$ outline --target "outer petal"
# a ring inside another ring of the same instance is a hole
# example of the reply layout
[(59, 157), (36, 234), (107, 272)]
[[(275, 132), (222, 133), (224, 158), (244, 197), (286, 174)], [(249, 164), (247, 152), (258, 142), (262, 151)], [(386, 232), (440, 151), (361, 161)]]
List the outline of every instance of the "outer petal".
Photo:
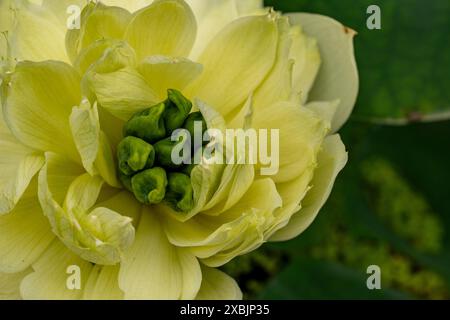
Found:
[(60, 27), (59, 21), (51, 12), (40, 6), (23, 1), (4, 0), (0, 5), (1, 17), (4, 22), (0, 26), (2, 27), (0, 31), (8, 31), (8, 39), (12, 57), (21, 60), (41, 61), (51, 59), (62, 61), (68, 61), (65, 49), (64, 40), (64, 29)]
[(138, 69), (161, 100), (165, 99), (167, 95), (167, 89), (176, 89), (180, 91), (184, 90), (186, 86), (200, 75), (203, 69), (202, 65), (183, 58), (171, 58), (163, 56), (152, 56), (147, 58), (139, 65)]
[(195, 18), (189, 6), (183, 0), (160, 0), (145, 8), (135, 14), (126, 32), (125, 39), (136, 50), (138, 61), (142, 60), (146, 57), (153, 55), (165, 55), (175, 57), (187, 56), (191, 50), (196, 34), (196, 23)]
[(206, 1), (202, 0), (186, 0), (194, 12), (199, 26), (197, 38), (193, 49), (190, 56), (195, 59), (200, 55), (210, 41), (229, 23), (241, 16), (256, 14), (264, 14), (263, 5), (263, 0), (210, 0)]
[(222, 265), (234, 258), (255, 249), (264, 242), (264, 231), (272, 225), (274, 211), (281, 206), (281, 199), (272, 180), (268, 179), (256, 180), (241, 200), (233, 207), (219, 215), (214, 217), (199, 215), (190, 220), (183, 223), (167, 218), (165, 227), (170, 242), (178, 246), (187, 247), (208, 266), (215, 267)]
[(90, 300), (122, 300), (124, 293), (119, 289), (118, 283), (119, 265), (115, 266), (105, 266), (95, 265), (92, 270), (87, 281), (86, 286), (84, 290), (83, 299)]
[(230, 277), (221, 271), (214, 268), (210, 268), (202, 265), (202, 270), (203, 278), (200, 290), (197, 295), (196, 300), (242, 300), (242, 293), (240, 289), (235, 280)]
[[(21, 295), (24, 299), (41, 300), (70, 300), (81, 299), (83, 295), (83, 291), (87, 280), (93, 267), (89, 262), (80, 258), (67, 249), (60, 241), (55, 240), (49, 248), (33, 265), (34, 272), (26, 276), (21, 282), (20, 291)], [(81, 279), (81, 290), (71, 289), (67, 286), (71, 270), (71, 266), (75, 266), (79, 268)]]
[(273, 67), (259, 88), (255, 92), (253, 96), (253, 103), (255, 111), (268, 107), (277, 102), (289, 100), (292, 90), (291, 78), (292, 76), (293, 60), (290, 59), (289, 54), (291, 48), (292, 40), (289, 34), (290, 29), (288, 20), (285, 16), (278, 20), (278, 28), (279, 36), (276, 61)]
[(100, 128), (99, 116), (96, 103), (92, 108), (88, 101), (84, 101), (80, 107), (74, 107), (70, 119), (70, 124), (74, 140), (81, 157), (84, 167), (91, 175), (100, 174), (105, 181), (110, 185), (116, 187), (122, 187), (118, 181), (116, 175), (116, 165), (109, 142), (106, 136)]
[(127, 26), (131, 19), (131, 14), (125, 9), (118, 7), (112, 7), (106, 6), (101, 3), (90, 2), (82, 11), (80, 21), (81, 25), (81, 29), (73, 29), (68, 31), (66, 37), (66, 43), (67, 51), (73, 63), (74, 62), (78, 54), (84, 49), (88, 47), (97, 40), (104, 39), (122, 39), (124, 35)]
[(22, 279), (32, 270), (28, 269), (22, 272), (10, 274), (8, 273), (0, 273), (0, 300), (21, 300), (20, 291), (20, 284)]
[(324, 138), (327, 134), (329, 130), (329, 123), (320, 118), (313, 112), (305, 108), (291, 103), (283, 102), (272, 105), (260, 112), (255, 111), (253, 120), (253, 124), (256, 129), (279, 129), (279, 141), (274, 141), (279, 144), (279, 172), (271, 178), (277, 183), (286, 182), (294, 179), (303, 173), (308, 170), (313, 170), (316, 164), (316, 157)]
[(292, 77), (292, 82), (293, 92), (292, 97), (295, 101), (300, 100), (303, 104), (307, 102), (309, 93), (315, 81), (321, 65), (321, 57), (316, 39), (308, 37), (302, 31), (300, 26), (294, 26), (291, 30), (292, 46), (290, 52), (290, 57), (294, 62)]
[(119, 277), (119, 283), (120, 287), (125, 293), (125, 299), (193, 299), (196, 295), (200, 287), (201, 281), (201, 273), (200, 266), (196, 258), (184, 249), (178, 248), (170, 244), (165, 235), (156, 212), (151, 212), (149, 208), (145, 207), (138, 227), (136, 239), (121, 265)]
[(122, 7), (126, 9), (130, 12), (134, 12), (147, 6), (153, 2), (153, 0), (125, 0), (127, 1), (121, 0), (103, 0), (102, 2), (107, 5), (112, 6), (117, 6)]
[(26, 145), (42, 151), (51, 151), (67, 155), (78, 162), (79, 157), (72, 139), (69, 122), (69, 118), (72, 107), (79, 104), (81, 97), (79, 84), (80, 80), (75, 70), (65, 63), (50, 61), (38, 63), (24, 62), (19, 64), (11, 77), (7, 92), (7, 99), (3, 107), (6, 122), (16, 138)]
[(19, 142), (10, 134), (9, 129), (3, 121), (3, 118), (0, 114), (0, 167), (1, 173), (0, 180), (0, 215), (10, 212), (17, 203), (22, 195), (25, 191), (33, 177), (42, 166), (44, 162), (44, 157), (34, 150), (23, 145)]
[(319, 100), (319, 101), (340, 99), (341, 104), (336, 114), (332, 124), (332, 131), (335, 132), (346, 122), (355, 104), (359, 87), (359, 81), (356, 63), (354, 57), (353, 43), (354, 31), (342, 25), (336, 21), (328, 17), (313, 14), (297, 13), (288, 15), (292, 24), (301, 25), (306, 34), (312, 36), (317, 40), (322, 58), (323, 64), (320, 70), (315, 84), (309, 96), (309, 100)]
[[(85, 259), (98, 264), (112, 265), (120, 261), (124, 250), (129, 247), (134, 238), (134, 230), (129, 217), (125, 217), (110, 209), (103, 207), (94, 207), (99, 195), (103, 182), (97, 175), (93, 177), (87, 174), (76, 176), (77, 167), (65, 159), (48, 153), (46, 164), (41, 171), (39, 177), (39, 198), (42, 206), (52, 226), (53, 232), (73, 251)], [(67, 190), (63, 208), (60, 201), (62, 195), (60, 189)]]
[(241, 18), (231, 23), (214, 38), (199, 58), (199, 62), (204, 65), (204, 73), (186, 90), (188, 95), (192, 97), (198, 97), (216, 109), (224, 116), (244, 102), (252, 91), (257, 88), (273, 66), (276, 54), (278, 36), (277, 27), (277, 19), (272, 15)]
[(0, 217), (0, 272), (14, 273), (23, 271), (29, 267), (43, 252), (49, 245), (54, 238), (50, 225), (42, 212), (37, 197), (37, 184), (35, 180), (27, 190), (13, 211), (6, 215)]
[(93, 74), (89, 80), (91, 88), (95, 93), (99, 103), (103, 107), (116, 117), (126, 121), (135, 113), (143, 109), (151, 106), (159, 102), (157, 95), (152, 90), (143, 77), (136, 70), (129, 68), (125, 68), (114, 72), (103, 74), (97, 73)]
[(347, 161), (347, 154), (343, 143), (338, 135), (334, 135), (326, 138), (324, 142), (323, 149), (320, 153), (318, 159), (318, 166), (314, 173), (314, 177), (312, 181), (312, 188), (307, 194), (302, 203), (302, 209), (293, 215), (287, 226), (276, 233), (271, 239), (273, 241), (284, 241), (295, 237), (306, 229), (313, 221), (321, 208), (325, 203), (331, 192), (333, 185), (338, 173), (343, 169)]

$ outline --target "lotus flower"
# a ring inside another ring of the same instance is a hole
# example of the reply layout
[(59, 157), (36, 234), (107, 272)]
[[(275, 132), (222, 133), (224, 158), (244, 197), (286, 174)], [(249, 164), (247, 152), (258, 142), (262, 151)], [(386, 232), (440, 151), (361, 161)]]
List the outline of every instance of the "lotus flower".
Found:
[[(218, 268), (234, 258), (256, 249), (268, 241), (284, 241), (298, 236), (310, 225), (329, 196), (336, 177), (347, 161), (347, 154), (337, 131), (349, 117), (358, 92), (358, 79), (352, 44), (354, 32), (328, 17), (302, 13), (284, 15), (264, 7), (259, 0), (209, 0), (105, 1), (98, 3), (75, 0), (12, 1), (0, 0), (0, 6), (1, 93), (3, 113), (0, 124), (0, 297), (11, 299), (239, 299), (243, 296), (237, 283)], [(170, 162), (169, 155), (174, 146), (169, 138), (172, 131), (182, 128), (190, 131), (197, 119), (209, 129), (279, 129), (279, 139), (268, 142), (279, 147), (279, 166), (273, 175), (260, 174), (265, 163), (210, 163), (206, 161), (190, 166)], [(80, 7), (81, 19), (69, 20), (76, 7)]]

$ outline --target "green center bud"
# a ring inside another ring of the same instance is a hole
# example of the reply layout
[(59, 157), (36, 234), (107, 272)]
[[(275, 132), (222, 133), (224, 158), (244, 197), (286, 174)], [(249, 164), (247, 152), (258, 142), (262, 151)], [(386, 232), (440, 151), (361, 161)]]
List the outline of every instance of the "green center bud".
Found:
[(190, 179), (187, 175), (180, 173), (169, 173), (168, 178), (168, 185), (166, 194), (165, 201), (174, 208), (174, 210), (186, 212), (192, 209), (194, 205), (193, 200), (193, 191)]
[(132, 116), (130, 120), (125, 124), (124, 129), (124, 136), (132, 136), (140, 138), (144, 140), (149, 143), (153, 143), (165, 137), (166, 135), (166, 130), (163, 115), (166, 108), (164, 102), (154, 106), (147, 109), (141, 111)]
[(175, 130), (182, 127), (192, 108), (192, 103), (186, 98), (178, 91), (173, 89), (168, 89), (168, 100), (165, 102), (166, 106), (166, 111), (164, 117), (165, 125), (167, 130), (169, 134)]
[(135, 196), (141, 203), (148, 204), (156, 204), (160, 203), (164, 199), (166, 192), (167, 183), (167, 178), (165, 170), (156, 166), (155, 168), (149, 169), (146, 170), (133, 176), (131, 180), (132, 189)]
[(150, 168), (153, 166), (155, 158), (155, 153), (154, 149), (151, 145), (144, 141), (136, 137), (128, 136), (119, 143), (117, 152), (118, 156), (119, 169), (123, 174), (128, 176), (140, 171), (144, 169)]
[(192, 162), (192, 151), (191, 142), (197, 133), (202, 135), (206, 129), (206, 124), (201, 112), (190, 113), (193, 104), (177, 90), (168, 89), (168, 100), (134, 114), (124, 126), (124, 138), (117, 147), (118, 167), (118, 174), (123, 186), (134, 194), (141, 203), (151, 205), (163, 202), (180, 212), (188, 212), (194, 207), (193, 192), (190, 176), (192, 170), (195, 166)]

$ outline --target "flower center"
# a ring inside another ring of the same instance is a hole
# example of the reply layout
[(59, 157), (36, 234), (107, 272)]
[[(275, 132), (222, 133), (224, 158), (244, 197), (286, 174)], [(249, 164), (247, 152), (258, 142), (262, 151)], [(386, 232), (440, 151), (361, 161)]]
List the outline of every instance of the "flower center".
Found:
[[(192, 159), (194, 148), (191, 144), (195, 122), (201, 121), (203, 129), (207, 128), (203, 117), (200, 112), (191, 113), (192, 103), (177, 90), (169, 89), (167, 100), (134, 114), (124, 126), (124, 138), (119, 144), (117, 150), (119, 177), (124, 187), (134, 194), (137, 200), (144, 204), (155, 204), (164, 203), (171, 206), (175, 211), (186, 212), (192, 209), (194, 205), (193, 196), (193, 189), (191, 184), (190, 175), (193, 168)], [(184, 147), (188, 144), (188, 151), (183, 161), (174, 161), (174, 148)], [(185, 132), (185, 135), (175, 135), (176, 132)]]

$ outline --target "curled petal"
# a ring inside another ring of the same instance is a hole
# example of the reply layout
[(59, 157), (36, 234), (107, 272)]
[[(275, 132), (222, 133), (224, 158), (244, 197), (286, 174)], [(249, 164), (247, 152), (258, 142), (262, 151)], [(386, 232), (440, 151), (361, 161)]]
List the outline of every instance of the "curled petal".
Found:
[(337, 99), (341, 102), (332, 123), (332, 132), (336, 132), (347, 120), (355, 104), (359, 87), (359, 80), (357, 68), (354, 56), (353, 39), (356, 33), (338, 22), (328, 17), (318, 15), (302, 13), (288, 14), (292, 24), (301, 26), (306, 34), (315, 38), (319, 46), (320, 53), (322, 57), (322, 66), (309, 96), (309, 101), (333, 101)]
[(72, 138), (69, 121), (72, 107), (78, 105), (81, 99), (80, 86), (80, 78), (72, 67), (64, 63), (51, 61), (37, 63), (31, 62), (19, 63), (9, 82), (3, 109), (5, 120), (15, 137), (24, 144), (32, 148), (43, 151), (50, 151), (66, 155), (78, 162), (79, 156)]
[(188, 56), (196, 36), (196, 23), (195, 18), (190, 8), (184, 1), (178, 0), (164, 0), (154, 2), (153, 4), (137, 12), (128, 26), (125, 36), (125, 40), (136, 50), (138, 61), (142, 61), (146, 57), (154, 55), (163, 55), (175, 57)]
[(312, 187), (301, 203), (302, 208), (292, 216), (287, 226), (276, 233), (271, 239), (273, 241), (282, 241), (294, 238), (308, 227), (312, 222), (330, 195), (334, 182), (338, 174), (346, 164), (348, 157), (339, 135), (333, 135), (325, 139), (323, 148), (318, 157), (318, 167), (315, 171), (314, 176), (311, 183)]
[(240, 289), (235, 280), (219, 270), (214, 268), (210, 268), (202, 265), (202, 272), (203, 278), (201, 287), (196, 297), (196, 300), (242, 300), (242, 293)]
[[(39, 199), (45, 214), (49, 220), (54, 233), (73, 251), (86, 260), (99, 264), (111, 265), (120, 261), (124, 250), (130, 245), (134, 238), (134, 230), (129, 217), (125, 217), (114, 211), (104, 207), (94, 207), (102, 187), (103, 183), (101, 178), (87, 174), (77, 175), (82, 169), (59, 156), (52, 154), (46, 154), (46, 164), (41, 171), (39, 177)], [(64, 207), (62, 204), (64, 198)]]
[(277, 23), (275, 18), (271, 15), (241, 18), (229, 24), (212, 40), (199, 58), (199, 62), (204, 66), (204, 73), (186, 89), (186, 94), (191, 97), (198, 97), (216, 109), (224, 116), (243, 103), (250, 93), (257, 88), (273, 66), (276, 55), (278, 38)]

